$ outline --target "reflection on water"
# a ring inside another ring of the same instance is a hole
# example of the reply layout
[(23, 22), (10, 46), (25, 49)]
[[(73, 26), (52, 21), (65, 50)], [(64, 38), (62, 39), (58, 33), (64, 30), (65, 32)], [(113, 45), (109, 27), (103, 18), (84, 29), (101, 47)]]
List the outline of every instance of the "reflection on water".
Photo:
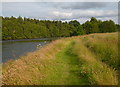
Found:
[(34, 41), (6, 41), (2, 42), (2, 61), (3, 63), (11, 59), (16, 59), (25, 54), (28, 52), (31, 52), (37, 49), (38, 45), (42, 46), (50, 42), (48, 41), (44, 41), (36, 40)]

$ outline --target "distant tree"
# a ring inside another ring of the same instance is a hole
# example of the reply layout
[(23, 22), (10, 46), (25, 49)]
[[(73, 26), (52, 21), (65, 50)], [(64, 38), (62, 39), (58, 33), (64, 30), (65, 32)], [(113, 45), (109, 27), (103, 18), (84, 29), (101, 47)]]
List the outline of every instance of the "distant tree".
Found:
[(115, 32), (117, 28), (115, 24), (112, 20), (108, 20), (110, 21), (104, 21), (99, 25), (100, 29), (101, 34), (102, 33), (109, 32)]
[(38, 38), (56, 37), (65, 37), (81, 35), (86, 34), (102, 32), (102, 33), (109, 32), (114, 32), (120, 30), (120, 25), (114, 23), (112, 20), (106, 21), (97, 20), (96, 18), (92, 17), (91, 20), (86, 22), (81, 25), (77, 20), (73, 20), (69, 22), (55, 21), (45, 20), (41, 20), (26, 18), (27, 17), (22, 18), (20, 15), (18, 18), (11, 16), (13, 17), (2, 17), (2, 38), (3, 40), (16, 39)]
[(116, 30), (116, 31), (120, 31), (120, 25), (118, 24), (116, 24), (117, 29)]
[(88, 21), (84, 23), (83, 25), (84, 31), (85, 29), (86, 34), (90, 34), (92, 31), (92, 23)]
[(74, 21), (70, 21), (69, 24), (73, 25), (75, 27), (79, 26), (81, 24), (76, 20), (72, 20)]
[(80, 25), (80, 23), (76, 20), (72, 21), (70, 21), (69, 24), (74, 26), (73, 30), (74, 28), (73, 33), (72, 35), (82, 35), (86, 33), (84, 31), (82, 25)]
[(99, 31), (99, 27), (98, 22), (96, 18), (92, 17), (90, 21), (92, 25), (91, 33), (98, 33)]
[(91, 34), (92, 33), (98, 33), (99, 31), (99, 27), (97, 23), (96, 23), (92, 24)]
[(23, 20), (21, 16), (20, 15), (17, 19), (20, 24), (24, 21)]
[(92, 24), (97, 23), (97, 19), (93, 17), (92, 17), (90, 21)]

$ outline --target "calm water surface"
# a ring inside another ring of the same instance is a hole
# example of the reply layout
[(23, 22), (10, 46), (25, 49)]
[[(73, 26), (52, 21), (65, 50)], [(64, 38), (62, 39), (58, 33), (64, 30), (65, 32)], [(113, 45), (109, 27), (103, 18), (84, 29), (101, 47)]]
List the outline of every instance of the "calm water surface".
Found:
[(11, 41), (3, 41), (2, 44), (2, 61), (3, 63), (11, 59), (16, 59), (23, 55), (24, 55), (28, 52), (30, 52), (34, 51), (38, 48), (38, 44), (40, 46), (41, 45), (42, 46), (50, 42), (51, 41), (45, 40), (47, 41), (43, 40), (45, 41), (41, 40), (23, 40), (21, 41), (17, 40), (13, 40)]

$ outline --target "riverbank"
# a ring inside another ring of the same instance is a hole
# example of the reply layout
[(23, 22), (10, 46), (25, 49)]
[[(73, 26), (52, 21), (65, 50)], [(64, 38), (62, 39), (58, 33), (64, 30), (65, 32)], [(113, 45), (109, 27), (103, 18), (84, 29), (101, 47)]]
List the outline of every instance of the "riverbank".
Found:
[(117, 85), (118, 83), (118, 75), (119, 65), (118, 60), (119, 62), (118, 55), (118, 33), (98, 33), (100, 34), (95, 34), (79, 36), (64, 38), (57, 40), (53, 41), (49, 44), (43, 47), (39, 50), (29, 53), (25, 56), (22, 56), (21, 58), (14, 61), (10, 61), (4, 64), (3, 65), (3, 84), (10, 85)]
[(23, 40), (23, 42), (27, 41), (25, 42), (32, 41), (47, 41), (45, 40), (50, 41), (62, 38), (63, 37), (54, 37), (52, 38), (40, 38), (28, 39), (21, 39), (9, 40), (3, 40), (0, 42), (11, 42), (18, 41), (22, 42)]
[(2, 63), (4, 63), (12, 59), (13, 60), (17, 59), (24, 55), (26, 55), (26, 53), (31, 52), (32, 52), (45, 45), (51, 42), (51, 40), (44, 40), (46, 41), (40, 40), (33, 40), (19, 41), (13, 40), (15, 41), (10, 41), (2, 42)]

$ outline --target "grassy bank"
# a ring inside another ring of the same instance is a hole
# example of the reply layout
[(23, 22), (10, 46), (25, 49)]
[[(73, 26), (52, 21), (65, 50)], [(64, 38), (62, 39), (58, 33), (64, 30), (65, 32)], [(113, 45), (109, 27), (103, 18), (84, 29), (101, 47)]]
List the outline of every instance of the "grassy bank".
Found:
[(34, 52), (26, 54), (26, 56), (22, 56), (22, 57), (16, 60), (7, 62), (8, 63), (3, 64), (3, 84), (16, 85), (117, 85), (118, 83), (118, 73), (120, 65), (119, 66), (118, 51), (118, 33), (105, 33), (103, 34), (94, 34), (81, 36), (66, 38), (64, 38), (54, 41), (40, 49)]

